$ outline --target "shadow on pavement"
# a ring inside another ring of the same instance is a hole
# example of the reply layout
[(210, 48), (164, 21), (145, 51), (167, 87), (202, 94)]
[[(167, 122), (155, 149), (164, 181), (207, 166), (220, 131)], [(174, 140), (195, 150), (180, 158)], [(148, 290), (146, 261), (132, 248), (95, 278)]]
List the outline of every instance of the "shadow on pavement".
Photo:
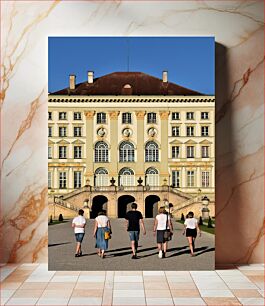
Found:
[[(204, 253), (215, 251), (215, 248), (211, 248), (207, 249), (207, 247), (205, 250), (201, 251), (201, 252), (196, 254), (195, 256), (199, 256)], [(198, 250), (197, 248), (196, 253)]]
[(49, 244), (48, 243), (48, 247), (59, 246), (60, 245), (71, 244), (71, 242), (61, 242), (63, 243)]
[[(180, 252), (172, 254), (173, 255), (167, 256), (168, 258), (178, 256), (185, 254), (190, 254), (190, 249), (186, 250), (184, 250)], [(202, 251), (206, 250), (208, 247), (199, 247), (201, 248), (196, 248), (195, 252)], [(185, 248), (187, 248), (186, 246)]]

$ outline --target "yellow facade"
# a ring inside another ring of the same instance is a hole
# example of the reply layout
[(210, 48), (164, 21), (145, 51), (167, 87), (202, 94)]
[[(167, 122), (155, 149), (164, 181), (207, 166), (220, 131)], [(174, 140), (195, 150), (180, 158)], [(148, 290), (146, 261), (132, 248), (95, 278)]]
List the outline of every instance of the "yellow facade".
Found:
[[(78, 187), (88, 185), (94, 186), (101, 184), (109, 186), (111, 177), (115, 179), (115, 185), (123, 185), (138, 186), (137, 180), (141, 177), (144, 185), (172, 185), (179, 190), (190, 195), (203, 194), (214, 200), (215, 158), (215, 150), (214, 145), (215, 131), (214, 120), (215, 96), (79, 96), (49, 95), (48, 100), (49, 118), (48, 122), (50, 135), (48, 139), (49, 153), (48, 169), (49, 173), (49, 193), (55, 195), (62, 195), (73, 191), (78, 182)], [(120, 144), (125, 141), (133, 145), (134, 160), (122, 162), (120, 158)], [(108, 155), (108, 161), (95, 161), (95, 147), (98, 142), (103, 142), (107, 145)], [(146, 145), (150, 141), (158, 146), (158, 161), (146, 161)], [(131, 123), (122, 123), (123, 113), (131, 113)], [(133, 170), (130, 178), (120, 175), (123, 168)], [(97, 123), (98, 113), (105, 113), (106, 121), (102, 123)], [(81, 158), (75, 158), (75, 147), (79, 147)], [(96, 176), (98, 169), (105, 169), (106, 175)], [(154, 113), (156, 118), (148, 124), (149, 113)], [(77, 172), (81, 174), (81, 183), (76, 181)], [(146, 174), (150, 169), (158, 174)], [(62, 116), (59, 120), (59, 113), (66, 113), (66, 117)], [(76, 114), (74, 119), (74, 113), (81, 113), (81, 119)], [(60, 187), (62, 179), (65, 188)]]

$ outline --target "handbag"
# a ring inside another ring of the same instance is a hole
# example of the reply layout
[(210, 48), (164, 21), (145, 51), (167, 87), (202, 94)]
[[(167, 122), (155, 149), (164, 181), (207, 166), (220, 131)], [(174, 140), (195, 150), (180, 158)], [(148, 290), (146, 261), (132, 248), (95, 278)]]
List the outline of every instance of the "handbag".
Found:
[(167, 213), (166, 228), (166, 229), (164, 233), (164, 239), (165, 241), (169, 241), (172, 240), (172, 234), (169, 228), (168, 227), (168, 215)]
[[(107, 240), (111, 239), (111, 232), (110, 228), (107, 228), (104, 232), (104, 239)], [(98, 222), (101, 226), (102, 228), (102, 225), (99, 221), (98, 219)]]

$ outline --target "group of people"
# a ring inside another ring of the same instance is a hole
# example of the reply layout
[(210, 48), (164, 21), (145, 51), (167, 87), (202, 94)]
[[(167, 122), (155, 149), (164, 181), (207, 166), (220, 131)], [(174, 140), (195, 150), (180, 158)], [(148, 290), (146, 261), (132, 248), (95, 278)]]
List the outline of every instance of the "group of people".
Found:
[[(153, 229), (153, 233), (156, 238), (158, 250), (158, 258), (165, 258), (169, 241), (171, 240), (173, 233), (173, 227), (170, 215), (165, 209), (165, 207), (160, 207), (157, 215), (155, 218)], [(140, 233), (140, 227), (141, 227), (144, 235), (146, 235), (146, 231), (142, 213), (137, 210), (137, 203), (131, 203), (131, 210), (126, 213), (125, 220), (125, 225), (128, 232), (132, 251), (132, 259), (136, 259), (138, 258), (137, 254), (138, 244)], [(111, 233), (112, 235), (111, 223), (109, 219), (106, 215), (106, 211), (102, 210), (95, 219), (93, 234), (96, 241), (96, 247), (98, 251), (97, 253), (99, 257), (104, 258), (105, 256), (105, 252), (108, 248), (108, 243)], [(194, 217), (194, 212), (189, 212), (184, 223), (183, 235), (186, 235), (189, 245), (191, 256), (194, 256), (195, 242), (198, 233), (201, 234), (197, 219)], [(86, 220), (84, 217), (84, 212), (81, 208), (79, 211), (79, 215), (73, 219), (72, 224), (75, 234), (77, 244), (76, 247), (75, 257), (80, 257), (82, 254), (81, 246), (85, 233)]]

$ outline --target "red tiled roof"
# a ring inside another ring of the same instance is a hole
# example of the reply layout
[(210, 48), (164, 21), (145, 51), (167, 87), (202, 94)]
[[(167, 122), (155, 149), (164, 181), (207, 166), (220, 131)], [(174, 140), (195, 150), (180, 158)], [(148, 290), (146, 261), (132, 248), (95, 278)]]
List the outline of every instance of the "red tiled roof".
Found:
[[(140, 72), (114, 72), (95, 79), (93, 83), (89, 85), (88, 81), (76, 84), (74, 91), (67, 88), (52, 93), (50, 94), (57, 95), (125, 95), (192, 95), (204, 95), (200, 93), (186, 88), (170, 82), (164, 82), (160, 79), (144, 73)], [(124, 86), (129, 85), (131, 86)]]

